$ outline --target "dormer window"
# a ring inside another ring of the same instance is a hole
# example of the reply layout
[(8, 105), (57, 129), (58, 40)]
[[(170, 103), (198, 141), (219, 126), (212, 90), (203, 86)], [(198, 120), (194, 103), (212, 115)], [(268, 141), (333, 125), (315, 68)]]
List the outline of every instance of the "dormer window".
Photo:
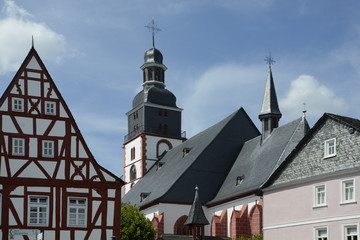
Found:
[(184, 148), (183, 151), (183, 157), (184, 157), (189, 153), (191, 149), (189, 148)]
[(163, 162), (159, 162), (159, 160), (156, 164), (156, 170), (158, 170), (165, 164)]
[(334, 138), (332, 139), (326, 140), (324, 144), (324, 158), (326, 158), (336, 156), (336, 138)]
[(140, 202), (146, 201), (145, 200), (150, 194), (151, 193), (146, 193), (142, 192), (140, 195)]
[(244, 180), (244, 176), (238, 176), (236, 179), (236, 186), (240, 185), (243, 181)]

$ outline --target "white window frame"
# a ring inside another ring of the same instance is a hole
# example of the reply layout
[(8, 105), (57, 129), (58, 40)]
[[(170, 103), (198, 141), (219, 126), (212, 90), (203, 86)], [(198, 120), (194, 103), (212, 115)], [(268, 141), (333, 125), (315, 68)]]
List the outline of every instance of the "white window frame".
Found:
[(43, 140), (42, 143), (42, 156), (45, 157), (49, 157), (53, 158), (54, 156), (54, 152), (55, 148), (54, 145), (54, 141), (48, 140)]
[(355, 236), (356, 236), (358, 240), (359, 240), (359, 223), (351, 223), (347, 224), (343, 224), (342, 231), (342, 239), (344, 240), (348, 240), (348, 235), (347, 230), (350, 228), (356, 228), (357, 232), (356, 235), (352, 235)]
[(24, 112), (24, 99), (22, 98), (12, 98), (12, 111), (19, 112)]
[[(328, 206), (326, 204), (326, 185), (324, 184), (319, 184), (314, 186), (314, 208), (320, 207), (324, 207)], [(318, 189), (321, 189), (319, 188), (324, 188), (324, 202), (322, 203), (318, 203), (319, 197), (318, 192), (319, 194)]]
[[(328, 226), (317, 226), (319, 227), (314, 227), (314, 240), (327, 240), (329, 239), (328, 234), (329, 236), (328, 231)], [(319, 236), (319, 232), (322, 231), (326, 230), (324, 231), (326, 231), (326, 236)]]
[[(48, 115), (56, 115), (56, 102), (49, 101), (45, 101), (45, 114)], [(49, 104), (50, 106), (47, 105)]]
[[(49, 214), (49, 197), (47, 196), (29, 196), (28, 199), (28, 226), (48, 226)], [(32, 223), (31, 220), (35, 218), (31, 216), (32, 209), (36, 208), (36, 223)], [(40, 218), (39, 213), (40, 215), (40, 210), (45, 210), (45, 212), (41, 212), (45, 214), (45, 222), (41, 222), (40, 224)], [(37, 199), (37, 202), (31, 202), (32, 197), (33, 199)], [(46, 199), (46, 202), (41, 202), (40, 199)]]
[[(324, 158), (328, 158), (331, 157), (336, 156), (336, 138), (331, 138), (333, 139), (329, 139), (324, 142)], [(334, 145), (333, 148), (333, 152), (330, 152), (329, 149), (331, 143), (335, 144)]]
[[(87, 208), (88, 202), (87, 198), (71, 197), (69, 197), (68, 200), (68, 227), (87, 227)], [(84, 212), (84, 222), (80, 224), (80, 220), (79, 215), (82, 213), (79, 213), (79, 210), (83, 210)], [(71, 214), (75, 214), (75, 223), (71, 222)], [(79, 203), (79, 201), (84, 201), (85, 203), (83, 204)], [(71, 213), (72, 210), (75, 210), (75, 212)], [(71, 203), (71, 201), (75, 201), (75, 203)]]
[[(356, 190), (355, 183), (355, 179), (348, 179), (341, 181), (341, 204), (354, 203), (356, 203), (355, 196), (355, 188)], [(346, 189), (346, 184), (348, 183), (352, 183), (352, 199), (346, 199), (347, 194)]]
[(12, 155), (20, 156), (24, 156), (25, 154), (25, 139), (23, 138), (12, 138)]

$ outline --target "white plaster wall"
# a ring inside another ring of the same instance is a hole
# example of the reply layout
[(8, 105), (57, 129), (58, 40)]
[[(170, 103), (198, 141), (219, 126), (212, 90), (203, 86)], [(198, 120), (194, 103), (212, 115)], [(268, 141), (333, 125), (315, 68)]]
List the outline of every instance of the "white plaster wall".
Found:
[(64, 239), (65, 240), (66, 239), (70, 239), (70, 231), (61, 231), (60, 234), (60, 239)]
[[(24, 211), (24, 199), (22, 198), (11, 198), (11, 202), (12, 202), (17, 213), (20, 219), (21, 223), (24, 223), (24, 215), (25, 215), (23, 211)], [(12, 216), (12, 211), (9, 211), (9, 221), (9, 225), (17, 225), (17, 224), (14, 218), (10, 216)], [(11, 218), (11, 222), (10, 220)]]
[(114, 201), (108, 201), (107, 208), (107, 221), (106, 225), (109, 226), (113, 226), (114, 214)]
[(65, 136), (65, 122), (63, 121), (56, 121), (56, 122), (49, 134), (49, 136), (56, 136), (61, 137)]
[[(136, 138), (135, 139), (128, 143), (124, 146), (125, 152), (125, 166), (132, 163), (133, 162), (141, 159), (141, 138), (140, 136)], [(131, 148), (132, 148), (135, 147), (135, 156), (134, 160), (131, 160)]]
[[(26, 75), (30, 78), (42, 79), (41, 78), (41, 74), (36, 72), (32, 72), (28, 71), (28, 75)], [(30, 79), (29, 81), (31, 81)], [(39, 85), (40, 87), (40, 84)]]
[[(130, 166), (126, 166), (125, 169), (125, 182), (130, 182), (130, 169), (132, 165), (128, 165)], [(139, 161), (134, 164), (136, 168), (137, 176), (137, 178), (140, 177), (141, 171), (141, 161)]]
[(75, 158), (76, 156), (76, 151), (77, 141), (77, 137), (75, 136), (71, 136), (71, 157)]
[(33, 134), (33, 120), (31, 118), (21, 117), (15, 117), (15, 118), (17, 122), (21, 128), (23, 132), (23, 133), (28, 134)]
[[(67, 118), (69, 117), (66, 112), (63, 106), (62, 105), (61, 103), (60, 106), (60, 110), (59, 108), (60, 112), (60, 117)], [(54, 93), (52, 96), (55, 95)]]
[(156, 152), (157, 148), (157, 144), (161, 139), (165, 139), (169, 141), (172, 144), (173, 148), (177, 146), (182, 143), (182, 140), (176, 139), (167, 138), (154, 136), (148, 136), (147, 134), (146, 139), (147, 137), (146, 144), (147, 142), (146, 149), (146, 155), (148, 159), (157, 159)]
[[(101, 230), (99, 229), (96, 229), (92, 230), (92, 231), (89, 238), (91, 240), (96, 240), (101, 239)], [(112, 238), (108, 238), (106, 239), (110, 239)]]
[(191, 207), (191, 205), (170, 204), (166, 204), (160, 203), (158, 209), (159, 207), (159, 214), (164, 213), (164, 233), (174, 234), (174, 225), (178, 218), (184, 215), (188, 215)]
[(27, 191), (30, 192), (50, 192), (51, 190), (51, 188), (49, 187), (28, 187)]
[(38, 155), (37, 146), (38, 146), (38, 142), (37, 140), (39, 139), (35, 138), (30, 138), (29, 141), (29, 156), (31, 157), (35, 157), (35, 159)]
[(14, 124), (13, 123), (13, 122), (10, 117), (11, 116), (5, 115), (3, 115), (2, 118), (2, 129), (4, 132), (13, 133), (18, 133), (17, 129), (16, 129)]
[(41, 70), (42, 70), (39, 64), (36, 60), (35, 57), (32, 57), (32, 58), (28, 64), (26, 68), (30, 69)]
[(7, 111), (8, 109), (8, 98), (6, 98), (3, 103), (0, 107), (0, 111)]
[[(35, 96), (40, 97), (41, 95), (41, 90), (40, 81), (38, 81), (28, 80), (28, 95), (31, 96)], [(35, 75), (39, 78), (40, 78), (40, 74), (38, 73), (28, 73), (28, 75), (30, 75), (35, 76)], [(33, 101), (37, 102), (36, 101), (35, 98)], [(39, 104), (38, 106), (40, 106)]]

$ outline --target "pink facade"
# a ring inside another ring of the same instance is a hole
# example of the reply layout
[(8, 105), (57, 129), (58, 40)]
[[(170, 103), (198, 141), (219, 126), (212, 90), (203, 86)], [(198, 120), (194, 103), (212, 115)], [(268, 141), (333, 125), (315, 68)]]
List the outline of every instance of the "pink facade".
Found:
[[(327, 239), (346, 240), (345, 236), (347, 228), (353, 226), (357, 228), (357, 238), (350, 239), (358, 239), (360, 218), (360, 208), (358, 204), (360, 197), (360, 171), (354, 173), (341, 175), (315, 180), (300, 184), (292, 184), (291, 186), (278, 188), (270, 190), (264, 192), (264, 213), (263, 217), (264, 231), (264, 239), (268, 240), (295, 239), (293, 240), (314, 239), (322, 239), (317, 237), (317, 230), (326, 229)], [(325, 186), (325, 202), (320, 206), (316, 206), (316, 186)], [(345, 202), (344, 197), (345, 192), (344, 183), (349, 181), (353, 181), (353, 194), (352, 200)]]

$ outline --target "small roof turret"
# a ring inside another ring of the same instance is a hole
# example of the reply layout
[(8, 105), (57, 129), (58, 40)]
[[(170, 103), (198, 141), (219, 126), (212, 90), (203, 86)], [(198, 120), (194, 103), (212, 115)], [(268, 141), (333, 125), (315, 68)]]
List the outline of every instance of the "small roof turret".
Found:
[(199, 188), (196, 186), (195, 190), (196, 190), (195, 194), (194, 201), (190, 210), (189, 215), (187, 219), (184, 224), (185, 225), (208, 225), (209, 223), (204, 213), (201, 202), (200, 201), (198, 192)]

